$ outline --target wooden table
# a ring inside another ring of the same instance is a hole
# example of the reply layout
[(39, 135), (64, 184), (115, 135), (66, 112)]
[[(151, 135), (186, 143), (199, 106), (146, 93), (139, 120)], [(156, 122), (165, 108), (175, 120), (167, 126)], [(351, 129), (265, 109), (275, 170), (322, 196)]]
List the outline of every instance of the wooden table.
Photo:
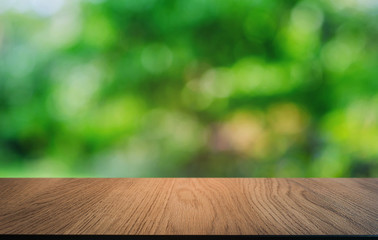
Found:
[(63, 178), (2, 179), (0, 181), (0, 234), (105, 234), (148, 235), (152, 234), (165, 235), (202, 235), (206, 234), (217, 235), (367, 235), (378, 235), (378, 179), (318, 179), (220, 178)]

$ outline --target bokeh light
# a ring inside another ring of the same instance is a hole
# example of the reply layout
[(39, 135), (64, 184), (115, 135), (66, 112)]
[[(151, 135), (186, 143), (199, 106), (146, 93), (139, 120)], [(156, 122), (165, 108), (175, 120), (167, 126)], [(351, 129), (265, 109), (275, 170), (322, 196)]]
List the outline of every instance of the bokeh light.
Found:
[(138, 1), (116, 0), (1, 0), (0, 5), (0, 177), (378, 177), (378, 5), (376, 0), (289, 0), (250, 0), (228, 1), (213, 0), (171, 1), (142, 0)]

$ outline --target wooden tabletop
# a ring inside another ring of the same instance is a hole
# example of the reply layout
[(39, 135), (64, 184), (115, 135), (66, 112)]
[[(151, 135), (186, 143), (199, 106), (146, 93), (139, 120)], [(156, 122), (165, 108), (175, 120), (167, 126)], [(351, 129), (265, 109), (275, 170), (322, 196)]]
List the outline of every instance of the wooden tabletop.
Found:
[(59, 178), (9, 179), (1, 178), (0, 183), (0, 234), (107, 234), (148, 235), (152, 234), (165, 235), (202, 235), (207, 234), (224, 235), (378, 235), (378, 179), (329, 179), (241, 178), (93, 178)]

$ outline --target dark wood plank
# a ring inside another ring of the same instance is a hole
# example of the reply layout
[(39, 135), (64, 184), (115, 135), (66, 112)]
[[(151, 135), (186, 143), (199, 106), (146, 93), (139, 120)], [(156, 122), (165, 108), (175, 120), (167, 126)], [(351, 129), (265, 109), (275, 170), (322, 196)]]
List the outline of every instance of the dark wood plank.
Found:
[(202, 234), (228, 235), (232, 234), (257, 235), (378, 235), (378, 179), (288, 179), (248, 178), (109, 178), (105, 179), (95, 178), (75, 178), (15, 179), (0, 179), (0, 234), (131, 234), (144, 235), (157, 234), (161, 235)]

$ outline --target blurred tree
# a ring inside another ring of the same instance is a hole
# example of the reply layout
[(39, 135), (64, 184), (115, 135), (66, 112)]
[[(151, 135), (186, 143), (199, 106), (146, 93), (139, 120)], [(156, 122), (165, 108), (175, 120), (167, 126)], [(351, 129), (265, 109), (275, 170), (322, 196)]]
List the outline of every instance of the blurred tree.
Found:
[(0, 177), (52, 176), (135, 177), (185, 176), (250, 177), (378, 177), (378, 54), (376, 41), (378, 36), (378, 5), (373, 1), (356, 0), (346, 1), (296, 1), (224, 0), (161, 1), (151, 0), (129, 1), (125, 0), (115, 1), (93, 0), (69, 1), (27, 0), (23, 1), (3, 0), (0, 4)]

